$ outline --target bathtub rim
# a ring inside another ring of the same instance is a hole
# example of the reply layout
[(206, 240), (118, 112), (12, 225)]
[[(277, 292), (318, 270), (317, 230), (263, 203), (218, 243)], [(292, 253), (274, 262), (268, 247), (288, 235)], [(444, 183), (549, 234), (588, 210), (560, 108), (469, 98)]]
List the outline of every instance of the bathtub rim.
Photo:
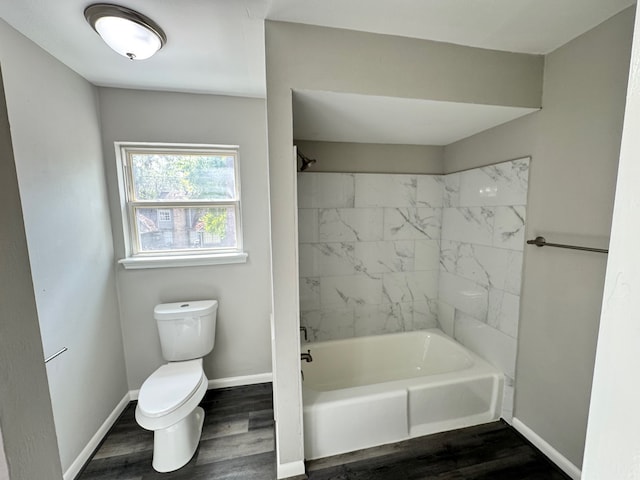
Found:
[(427, 382), (431, 384), (444, 385), (456, 383), (462, 380), (469, 380), (486, 376), (496, 376), (498, 380), (504, 381), (504, 373), (496, 367), (447, 335), (439, 327), (408, 332), (399, 332), (380, 335), (374, 335), (362, 337), (355, 337), (317, 342), (303, 343), (304, 349), (312, 349), (315, 344), (330, 345), (348, 343), (374, 337), (381, 338), (399, 336), (418, 333), (435, 335), (442, 338), (456, 349), (461, 350), (469, 357), (473, 364), (463, 369), (448, 372), (424, 375), (419, 376), (330, 390), (316, 390), (302, 382), (303, 410), (316, 406), (316, 402), (330, 401), (335, 402), (346, 401), (354, 396), (373, 395), (383, 395), (391, 388), (415, 388)]

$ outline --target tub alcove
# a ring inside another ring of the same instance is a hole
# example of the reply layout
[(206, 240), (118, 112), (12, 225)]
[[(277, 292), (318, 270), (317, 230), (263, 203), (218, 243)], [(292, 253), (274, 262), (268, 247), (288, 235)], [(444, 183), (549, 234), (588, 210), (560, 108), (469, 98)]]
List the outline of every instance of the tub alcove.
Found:
[(304, 90), (293, 92), (293, 137), (297, 153), (298, 256), (300, 325), (306, 329), (310, 341), (300, 347), (311, 352), (312, 363), (303, 363), (302, 389), (305, 459), (314, 459), (472, 425), (512, 418), (519, 305), (530, 158), (496, 159), (494, 164), (462, 172), (447, 172), (443, 148), (448, 144), (537, 110), (529, 109)]

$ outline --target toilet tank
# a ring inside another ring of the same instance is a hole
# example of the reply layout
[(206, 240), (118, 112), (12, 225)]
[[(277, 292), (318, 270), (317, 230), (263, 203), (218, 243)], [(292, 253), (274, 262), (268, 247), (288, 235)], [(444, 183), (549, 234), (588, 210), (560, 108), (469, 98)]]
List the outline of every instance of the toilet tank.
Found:
[(169, 361), (178, 361), (189, 360), (203, 357), (212, 351), (215, 339), (215, 331), (217, 310), (218, 304), (217, 300), (202, 300), (160, 304), (154, 308), (154, 317), (157, 323), (163, 357)]

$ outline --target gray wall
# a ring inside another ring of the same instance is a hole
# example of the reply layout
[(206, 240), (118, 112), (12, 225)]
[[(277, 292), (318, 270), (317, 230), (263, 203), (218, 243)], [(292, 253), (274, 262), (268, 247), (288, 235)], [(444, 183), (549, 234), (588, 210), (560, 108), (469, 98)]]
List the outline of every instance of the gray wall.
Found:
[(114, 141), (231, 144), (240, 146), (240, 171), (244, 247), (249, 256), (246, 264), (136, 270), (125, 270), (118, 265), (117, 277), (129, 388), (138, 389), (146, 378), (163, 362), (152, 308), (158, 303), (197, 299), (215, 298), (219, 300), (216, 343), (213, 352), (205, 360), (205, 371), (209, 379), (215, 379), (271, 372), (271, 362), (269, 316), (271, 309), (266, 129), (265, 101), (258, 99), (100, 88), (99, 93), (105, 162), (108, 179), (116, 257), (123, 258), (124, 254)]
[(638, 348), (640, 341), (640, 324), (637, 319), (640, 308), (640, 253), (638, 249), (638, 239), (640, 235), (640, 223), (638, 219), (638, 206), (640, 202), (640, 164), (638, 160), (640, 152), (640, 88), (640, 69), (640, 18), (636, 18), (628, 96), (626, 106), (610, 246), (605, 284), (604, 302), (601, 316), (584, 460), (583, 479), (588, 480), (638, 478), (639, 472), (638, 453), (640, 449), (640, 416), (637, 412), (637, 407), (640, 403), (640, 389), (637, 379), (640, 363)]
[[(0, 185), (0, 268), (0, 366), (0, 428), (4, 437), (0, 445), (0, 478), (25, 479), (61, 479), (62, 475), (47, 379), (43, 359), (43, 353), (22, 214), (3, 85), (0, 80)], [(7, 27), (4, 23), (0, 23), (0, 33)], [(9, 469), (4, 465), (5, 453)], [(3, 60), (2, 67), (8, 68)]]
[[(1, 431), (0, 432), (0, 480), (9, 480), (9, 474), (7, 461), (5, 452), (4, 448), (4, 444)], [(4, 99), (3, 104), (4, 106)]]
[[(627, 80), (634, 13), (633, 9), (628, 9), (547, 56), (545, 64), (543, 107), (542, 111), (451, 145), (445, 148), (445, 171), (454, 171), (504, 159), (532, 155), (527, 223), (527, 239), (544, 234), (549, 242), (586, 244), (606, 248), (610, 228)], [(606, 260), (605, 255), (547, 248), (539, 249), (530, 247), (525, 250), (525, 261), (517, 369), (515, 416), (579, 468), (582, 463), (583, 451)]]
[(274, 384), (277, 400), (275, 411), (279, 477), (301, 473), (303, 455), (299, 365), (299, 350), (297, 278), (298, 266), (297, 255), (295, 162), (292, 151), (292, 89), (310, 89), (449, 101), (532, 107), (540, 107), (542, 84), (542, 57), (491, 51), (399, 37), (268, 21), (266, 25), (267, 101), (269, 148), (269, 176), (271, 196), (271, 214), (274, 333)]
[[(118, 314), (111, 234), (101, 144), (96, 92), (93, 86), (4, 23), (0, 23), (0, 60), (2, 64), (11, 132), (44, 354), (50, 355), (62, 347), (68, 347), (69, 351), (48, 364), (47, 371), (62, 467), (66, 470), (127, 392), (121, 332)], [(27, 395), (21, 401), (32, 401)]]
[(295, 144), (304, 155), (317, 160), (307, 171), (312, 172), (380, 173), (404, 173), (427, 174), (443, 174), (444, 147), (438, 146), (379, 144), (369, 144), (342, 142), (326, 142), (299, 140), (294, 140)]

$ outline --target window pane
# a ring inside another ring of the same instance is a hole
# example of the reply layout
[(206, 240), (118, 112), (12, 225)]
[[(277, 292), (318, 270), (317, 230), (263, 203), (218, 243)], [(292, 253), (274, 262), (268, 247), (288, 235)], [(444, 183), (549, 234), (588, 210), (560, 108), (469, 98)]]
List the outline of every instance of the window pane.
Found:
[(236, 190), (234, 169), (235, 155), (223, 152), (216, 154), (189, 154), (140, 153), (134, 152), (129, 155), (132, 175), (134, 199), (138, 201), (197, 200), (236, 200)]
[(200, 208), (136, 208), (135, 212), (138, 234), (138, 241), (140, 252), (145, 252), (165, 250), (222, 249), (233, 249), (237, 247), (235, 208), (226, 207)]

